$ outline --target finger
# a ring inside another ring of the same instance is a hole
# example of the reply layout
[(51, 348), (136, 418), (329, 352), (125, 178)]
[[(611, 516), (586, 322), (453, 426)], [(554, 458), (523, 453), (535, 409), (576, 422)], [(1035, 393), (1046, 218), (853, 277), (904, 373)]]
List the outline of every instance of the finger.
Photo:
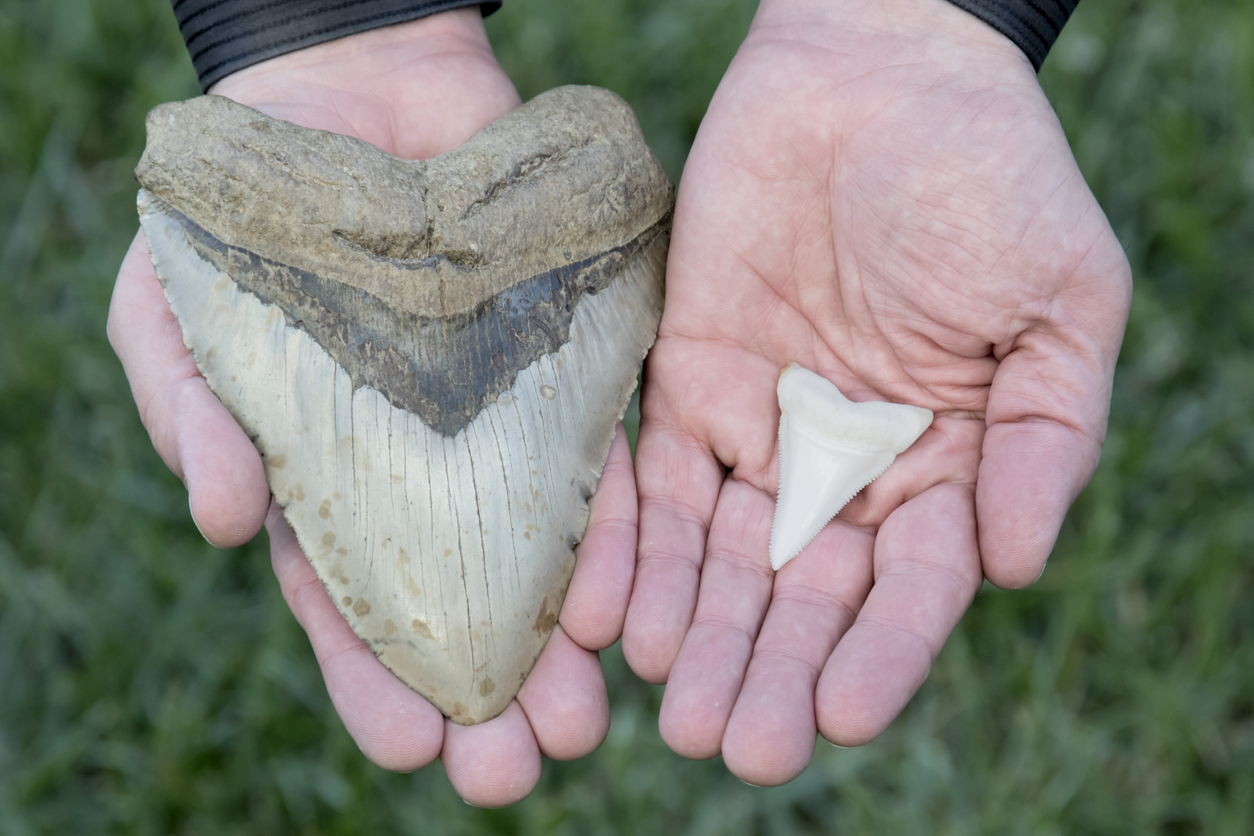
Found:
[(142, 420), (159, 455), (188, 488), (193, 518), (208, 541), (223, 548), (249, 541), (262, 526), (269, 504), (269, 491), (259, 455), (239, 425), (208, 388), (182, 338), (182, 332), (154, 272), (142, 234), (137, 234), (122, 264), (111, 303), (108, 327), (109, 338), (124, 367)]
[[(623, 631), (623, 652), (635, 674), (652, 683), (665, 682), (689, 626), (695, 607), (707, 532), (724, 472), (712, 455), (687, 434), (650, 417), (646, 409), (637, 448), (637, 480), (640, 508), (640, 531), (636, 574)], [(646, 382), (645, 405), (649, 404), (651, 386)]]
[(286, 601), (309, 638), (337, 713), (362, 752), (377, 765), (393, 771), (410, 771), (430, 763), (440, 752), (444, 734), (444, 720), (439, 711), (395, 677), (354, 633), (330, 599), (278, 507), (273, 504), (266, 522), (271, 541), (272, 563)]
[(1068, 508), (1087, 484), (1097, 466), (1105, 434), (1114, 364), (1122, 325), (1106, 327), (1093, 326), (1082, 329), (1090, 335), (1063, 341), (1055, 334), (1028, 332), (1001, 362), (991, 387), (976, 498), (983, 568), (990, 581), (1002, 587), (1024, 587), (1041, 575)]
[(554, 632), (518, 695), (518, 701), (527, 717), (541, 754), (556, 760), (568, 760), (585, 756), (595, 750), (608, 732), (610, 720), (608, 698), (598, 654), (584, 649), (570, 639), (559, 626)]
[(490, 721), (474, 726), (460, 726), (445, 720), (445, 739), (442, 761), (449, 779), (455, 790), (466, 802), (478, 807), (501, 807), (526, 798), (538, 782), (541, 768), (540, 752), (525, 714), (516, 700), (502, 714)]
[(728, 479), (721, 492), (711, 528), (695, 614), (669, 676), (659, 716), (659, 729), (665, 742), (677, 753), (689, 758), (709, 758), (719, 753), (726, 725), (735, 704), (771, 594), (774, 574), (769, 566), (768, 547), (773, 504), (770, 498), (742, 481)]
[(568, 637), (587, 650), (599, 650), (611, 646), (621, 635), (634, 576), (638, 515), (634, 470), (625, 432), (620, 422), (616, 429), (614, 439), (591, 505), (587, 534), (579, 548), (577, 562), (560, 616), (560, 622)]
[(777, 573), (770, 605), (722, 742), (723, 761), (738, 778), (757, 786), (775, 786), (792, 780), (808, 766), (816, 741), (815, 688), (821, 672), (838, 640), (850, 628), (871, 587), (874, 531), (838, 521), (826, 527), (809, 547)]
[(974, 521), (974, 500), (970, 486), (943, 483), (929, 490), (891, 514), (877, 534), (874, 553), (875, 582), (854, 623), (837, 644), (820, 677), (816, 693), (816, 714), (819, 730), (830, 742), (846, 746), (862, 745), (879, 735), (904, 707), (923, 682), (946, 639), (980, 587), (981, 574)]
[(258, 454), (244, 432), (209, 389), (201, 376), (187, 379), (171, 389), (169, 401), (174, 415), (160, 420), (174, 422), (177, 454), (189, 495), (189, 503), (193, 518), (202, 535), (214, 546), (229, 547), (248, 542), (260, 530), (270, 498), (270, 492)]

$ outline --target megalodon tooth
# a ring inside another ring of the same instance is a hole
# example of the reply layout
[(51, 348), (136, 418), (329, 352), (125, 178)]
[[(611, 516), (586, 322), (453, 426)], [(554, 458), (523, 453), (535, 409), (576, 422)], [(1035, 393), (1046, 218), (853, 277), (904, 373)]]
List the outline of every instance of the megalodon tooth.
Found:
[(793, 362), (781, 371), (776, 389), (780, 409), (779, 440), (780, 472), (776, 508), (772, 525), (769, 552), (772, 568), (777, 571), (798, 555), (857, 493), (886, 471), (896, 458), (917, 440), (933, 421), (932, 411), (911, 405), (882, 402), (852, 402), (845, 397), (833, 383)]
[(349, 624), (392, 672), (458, 724), (482, 723), (503, 711), (518, 691), (556, 624), (602, 467), (659, 322), (674, 189), (645, 143), (630, 107), (611, 92), (589, 87), (564, 87), (543, 94), (487, 127), (454, 151), (427, 161), (400, 160), (358, 139), (294, 126), (214, 95), (160, 106), (148, 115), (148, 144), (137, 170), (141, 224), (160, 280), (200, 371), (261, 452), (272, 492), (322, 581)]

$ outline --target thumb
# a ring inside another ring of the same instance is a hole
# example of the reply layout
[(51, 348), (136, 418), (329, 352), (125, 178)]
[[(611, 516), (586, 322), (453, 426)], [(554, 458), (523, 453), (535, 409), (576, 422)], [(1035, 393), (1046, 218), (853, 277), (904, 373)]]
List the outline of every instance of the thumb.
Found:
[(1118, 268), (1094, 283), (1086, 297), (1062, 300), (1049, 321), (1022, 334), (1009, 354), (1002, 359), (992, 383), (986, 415), (987, 425), (976, 491), (980, 549), (984, 575), (997, 586), (1015, 588), (1029, 585), (1041, 575), (1067, 510), (1094, 474), (1105, 436), (1115, 364), (1130, 301), (1131, 275), (1120, 251)]

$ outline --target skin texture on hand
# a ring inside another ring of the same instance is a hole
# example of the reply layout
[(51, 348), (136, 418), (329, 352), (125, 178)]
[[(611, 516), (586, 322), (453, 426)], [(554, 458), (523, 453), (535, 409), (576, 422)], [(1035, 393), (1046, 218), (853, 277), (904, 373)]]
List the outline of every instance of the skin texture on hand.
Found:
[[(557, 759), (579, 758), (595, 749), (609, 729), (608, 703), (597, 652), (618, 639), (630, 591), (636, 538), (636, 500), (632, 465), (624, 433), (619, 428), (592, 507), (591, 518), (559, 625), (514, 703), (498, 718), (474, 727), (457, 727), (393, 676), (354, 634), (330, 600), (269, 493), (259, 455), (242, 430), (207, 387), (185, 346), (139, 233), (121, 266), (110, 310), (108, 336), (126, 370), (140, 414), (159, 454), (188, 487), (193, 515), (206, 540), (223, 547), (245, 543), (265, 524), (271, 537), (272, 562), (287, 603), (308, 634), (337, 711), (362, 751), (379, 766), (398, 771), (415, 770), (440, 756), (453, 787), (472, 805), (497, 806), (525, 798), (539, 779), (541, 755)], [(519, 103), (518, 95), (492, 55), (478, 10), (459, 10), (352, 36), (272, 59), (228, 76), (210, 90), (299, 125), (356, 136), (403, 158), (429, 158), (452, 149)]]
[[(1131, 279), (1125, 256), (1072, 158), (1061, 129), (1024, 55), (995, 30), (941, 0), (832, 3), (821, 0), (766, 0), (707, 111), (680, 183), (667, 276), (667, 303), (659, 337), (648, 361), (636, 466), (640, 519), (637, 574), (623, 637), (625, 656), (640, 677), (667, 685), (659, 723), (664, 740), (678, 753), (701, 759), (721, 753), (732, 772), (751, 784), (779, 784), (799, 775), (811, 757), (817, 731), (834, 744), (859, 745), (876, 737), (909, 701), (984, 578), (1003, 587), (1023, 587), (1039, 577), (1067, 509), (1094, 472), (1104, 436), (1114, 367), (1130, 301)], [(850, 399), (906, 402), (934, 410), (935, 423), (891, 469), (854, 499), (803, 553), (775, 575), (766, 555), (778, 477), (776, 381), (781, 368), (794, 361), (831, 379)]]

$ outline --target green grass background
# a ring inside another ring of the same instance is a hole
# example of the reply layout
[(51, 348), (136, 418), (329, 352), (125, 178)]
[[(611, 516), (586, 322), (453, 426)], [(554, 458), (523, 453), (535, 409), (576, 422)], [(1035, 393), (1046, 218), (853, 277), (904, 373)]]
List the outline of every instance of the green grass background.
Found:
[[(143, 146), (143, 115), (152, 105), (198, 92), (166, 0), (0, 0), (0, 834), (344, 833), (775, 834), (802, 833), (1254, 834), (1254, 156), (1254, 5), (1248, 0), (1085, 0), (1041, 73), (1084, 171), (1129, 254), (1138, 286), (1117, 376), (1110, 435), (1096, 479), (1075, 506), (1043, 579), (1028, 592), (983, 591), (956, 631), (920, 693), (886, 735), (857, 751), (818, 745), (810, 769), (784, 788), (752, 789), (729, 775), (720, 762), (686, 762), (662, 745), (655, 726), (660, 691), (633, 678), (616, 649), (603, 653), (611, 690), (612, 731), (597, 753), (573, 764), (548, 763), (532, 797), (504, 811), (473, 810), (456, 798), (439, 766), (395, 776), (368, 764), (336, 720), (306, 641), (278, 595), (263, 538), (236, 551), (210, 549), (191, 526), (184, 491), (151, 450), (103, 331), (113, 274), (135, 228), (133, 167)], [(676, 178), (705, 106), (754, 11), (749, 0), (512, 0), (488, 24), (500, 58), (526, 97), (566, 81), (601, 84), (628, 98), (671, 176)]]

